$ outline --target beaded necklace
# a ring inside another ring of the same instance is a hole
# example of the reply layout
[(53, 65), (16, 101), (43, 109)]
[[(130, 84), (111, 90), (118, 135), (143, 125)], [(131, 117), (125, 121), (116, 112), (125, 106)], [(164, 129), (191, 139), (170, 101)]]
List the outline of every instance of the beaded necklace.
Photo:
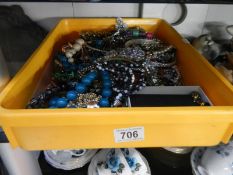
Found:
[[(69, 91), (67, 91), (65, 96), (60, 98), (56, 97), (50, 99), (49, 103), (49, 107), (52, 108), (58, 108), (75, 107), (79, 107), (77, 106), (71, 106), (72, 102), (77, 101), (81, 94), (85, 94), (87, 92), (88, 88), (93, 82), (97, 77), (99, 72), (95, 71), (92, 71), (87, 74), (81, 79), (81, 82), (77, 82), (74, 89)], [(101, 107), (106, 107), (110, 106), (109, 98), (111, 97), (112, 93), (112, 88), (111, 90), (112, 84), (112, 82), (109, 73), (106, 71), (100, 71), (102, 78), (102, 89), (101, 98), (97, 100), (96, 100), (96, 96), (91, 95), (95, 98), (92, 102), (97, 102), (98, 100), (98, 104)], [(85, 105), (89, 105), (91, 104), (87, 104)], [(93, 105), (97, 105), (97, 104), (93, 104)]]

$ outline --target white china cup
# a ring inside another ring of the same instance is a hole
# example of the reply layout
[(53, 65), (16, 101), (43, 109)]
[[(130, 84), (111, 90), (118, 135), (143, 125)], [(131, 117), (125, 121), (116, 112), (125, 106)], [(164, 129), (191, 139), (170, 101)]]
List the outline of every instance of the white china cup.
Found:
[(233, 143), (232, 141), (228, 143), (230, 144), (224, 145), (220, 145), (215, 147), (211, 147), (207, 149), (204, 153), (200, 163), (197, 168), (201, 175), (233, 175)]

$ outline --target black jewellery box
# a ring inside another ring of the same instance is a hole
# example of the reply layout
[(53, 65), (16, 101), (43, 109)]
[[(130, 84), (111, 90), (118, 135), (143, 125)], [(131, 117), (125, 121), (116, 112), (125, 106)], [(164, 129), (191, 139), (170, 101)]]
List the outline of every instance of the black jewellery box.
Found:
[[(146, 87), (140, 91), (134, 94), (129, 97), (127, 102), (127, 106), (132, 107), (165, 107), (186, 106), (200, 106), (200, 101), (205, 103), (205, 106), (212, 106), (211, 102), (202, 89), (198, 86), (159, 86), (157, 87), (153, 86), (149, 86), (147, 87)], [(194, 96), (193, 98), (193, 93), (195, 93), (199, 95), (199, 102), (195, 101)]]

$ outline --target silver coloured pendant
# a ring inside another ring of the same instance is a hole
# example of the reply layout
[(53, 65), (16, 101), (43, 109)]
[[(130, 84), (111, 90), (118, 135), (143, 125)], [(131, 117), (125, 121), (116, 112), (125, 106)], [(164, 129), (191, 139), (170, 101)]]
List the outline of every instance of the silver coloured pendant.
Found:
[(125, 23), (124, 23), (122, 18), (118, 17), (116, 20), (116, 26), (115, 26), (117, 31), (123, 31), (127, 29), (128, 27), (129, 26)]

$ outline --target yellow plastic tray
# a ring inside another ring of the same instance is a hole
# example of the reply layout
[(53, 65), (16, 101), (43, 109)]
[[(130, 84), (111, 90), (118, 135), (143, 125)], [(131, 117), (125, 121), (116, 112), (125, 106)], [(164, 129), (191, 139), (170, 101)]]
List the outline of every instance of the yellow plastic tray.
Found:
[[(43, 75), (51, 60), (53, 53), (63, 43), (77, 36), (79, 31), (88, 30), (100, 30), (113, 28), (115, 23), (115, 19), (63, 19), (48, 36), (19, 72), (4, 89), (0, 96), (0, 124), (4, 130), (11, 144), (15, 147), (19, 146), (28, 150), (86, 148), (132, 147), (184, 146), (202, 146), (215, 145), (222, 141), (227, 143), (233, 132), (233, 86), (219, 73), (172, 28), (165, 21), (158, 19), (123, 19), (130, 26), (140, 26), (148, 31), (154, 32), (157, 37), (174, 45), (178, 50), (178, 65), (181, 72), (185, 85), (200, 85), (216, 107), (170, 107), (136, 108), (75, 109), (24, 109), (27, 103), (32, 96), (41, 80), (41, 77), (49, 77)], [(144, 140), (118, 143), (114, 141), (114, 130), (120, 128), (129, 128), (131, 127), (144, 127)]]

